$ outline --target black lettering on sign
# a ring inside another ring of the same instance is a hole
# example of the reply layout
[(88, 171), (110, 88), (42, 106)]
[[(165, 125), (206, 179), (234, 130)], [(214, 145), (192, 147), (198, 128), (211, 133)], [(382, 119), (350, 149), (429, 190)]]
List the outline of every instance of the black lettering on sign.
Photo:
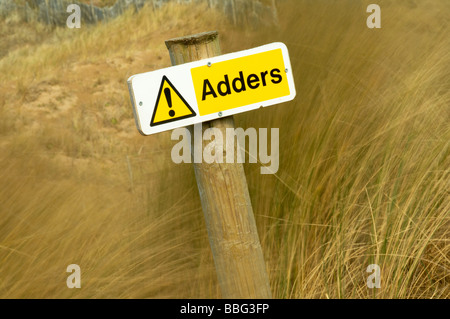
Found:
[[(230, 84), (229, 82), (228, 75), (225, 75), (225, 81), (220, 81), (218, 84), (218, 88), (217, 86), (218, 91), (221, 96), (225, 96), (229, 94), (231, 94)], [(225, 85), (226, 90), (224, 91), (222, 91), (222, 87)]]
[[(232, 82), (233, 90), (238, 93), (243, 92), (241, 91), (246, 91), (245, 83), (243, 73), (241, 70), (239, 73), (239, 77), (235, 78)], [(237, 82), (240, 82), (240, 88), (237, 87)]]
[(265, 78), (268, 73), (268, 71), (263, 71), (265, 72), (261, 72), (261, 81), (262, 79), (263, 86), (266, 86), (266, 80)]
[[(278, 84), (282, 82), (283, 78), (280, 73), (282, 72), (277, 68), (275, 68), (270, 71), (270, 75), (271, 79), (269, 83), (266, 78), (269, 74), (268, 70), (260, 72), (260, 77), (256, 74), (251, 74), (245, 77), (243, 71), (239, 71), (239, 75), (231, 80), (231, 86), (230, 81), (228, 73), (224, 75), (224, 80), (219, 82), (216, 87), (217, 92), (222, 96), (226, 96), (233, 93), (233, 92), (238, 93), (246, 91), (247, 87), (251, 89), (256, 89), (260, 87), (264, 87), (271, 83)], [(214, 87), (208, 79), (205, 79), (203, 84), (202, 101), (204, 101), (208, 95), (212, 95), (214, 99), (218, 97)]]
[[(260, 84), (259, 83), (258, 84), (259, 80), (258, 76), (254, 74), (250, 74), (247, 79), (247, 83), (248, 85), (251, 89), (255, 89), (259, 87)], [(255, 85), (252, 84), (255, 83)]]
[[(208, 79), (205, 79), (204, 82), (203, 88), (202, 101), (204, 101), (205, 100), (207, 95), (212, 94), (215, 99), (217, 96), (217, 95), (211, 85)], [(209, 88), (209, 92), (206, 91), (207, 87)]]
[[(272, 79), (271, 82), (275, 84), (281, 83), (282, 79), (281, 75), (279, 75), (280, 71), (279, 69), (273, 69), (270, 74), (272, 78), (276, 78), (279, 80), (276, 80)], [(279, 74), (276, 74), (277, 73)]]

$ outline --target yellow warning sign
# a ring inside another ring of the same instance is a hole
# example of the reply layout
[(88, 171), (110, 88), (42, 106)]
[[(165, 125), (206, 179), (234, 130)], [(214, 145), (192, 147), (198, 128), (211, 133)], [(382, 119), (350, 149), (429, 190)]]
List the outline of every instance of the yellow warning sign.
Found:
[(150, 124), (150, 126), (154, 126), (191, 117), (196, 116), (196, 114), (186, 101), (176, 89), (166, 76), (163, 76), (160, 87)]
[(193, 68), (191, 69), (191, 73), (198, 105), (198, 110), (201, 116), (244, 106), (258, 103), (291, 95), (282, 49), (278, 48), (273, 50), (258, 53), (220, 62)]

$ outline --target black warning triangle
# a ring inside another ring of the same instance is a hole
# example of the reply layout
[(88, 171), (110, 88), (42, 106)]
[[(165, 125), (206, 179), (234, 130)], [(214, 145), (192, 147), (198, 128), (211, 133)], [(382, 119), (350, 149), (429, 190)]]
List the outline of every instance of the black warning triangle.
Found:
[(149, 126), (155, 126), (196, 116), (196, 114), (187, 102), (173, 85), (168, 78), (164, 75), (162, 79), (158, 95), (156, 101), (151, 121)]

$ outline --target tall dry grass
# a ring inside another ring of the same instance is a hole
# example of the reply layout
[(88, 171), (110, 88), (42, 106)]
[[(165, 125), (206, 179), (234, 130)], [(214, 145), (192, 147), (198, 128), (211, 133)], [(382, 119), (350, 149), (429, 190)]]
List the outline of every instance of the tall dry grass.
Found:
[[(51, 30), (39, 25), (25, 26), (11, 17), (0, 22), (3, 29), (14, 33), (2, 32), (0, 67), (0, 172), (3, 183), (0, 192), (0, 296), (4, 298), (141, 298), (220, 298), (192, 166), (173, 164), (170, 159), (170, 131), (145, 138), (136, 133), (125, 81), (129, 75), (170, 66), (164, 39), (218, 28), (224, 53), (282, 40), (289, 48), (298, 94), (293, 102), (236, 116), (237, 125), (244, 127), (280, 127), (280, 168), (276, 175), (260, 175), (257, 164), (245, 164), (250, 192), (273, 291), (276, 298), (449, 298), (449, 237), (450, 45), (447, 1), (377, 1), (382, 9), (382, 29), (370, 30), (365, 26), (367, 1), (282, 1), (278, 3), (279, 29), (253, 31), (236, 29), (204, 7), (170, 5), (157, 12), (146, 8), (137, 15), (130, 13), (106, 24), (74, 30), (62, 28)], [(66, 267), (75, 262), (82, 269), (82, 289), (66, 288)], [(368, 289), (366, 266), (375, 263), (381, 267), (381, 289)], [(34, 30), (36, 37), (27, 36), (27, 28)]]

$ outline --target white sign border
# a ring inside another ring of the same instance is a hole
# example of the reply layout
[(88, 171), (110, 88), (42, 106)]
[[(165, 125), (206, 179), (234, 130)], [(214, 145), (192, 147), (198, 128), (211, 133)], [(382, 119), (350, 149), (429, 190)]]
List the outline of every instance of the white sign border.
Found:
[[(280, 42), (276, 42), (246, 50), (231, 53), (187, 63), (131, 76), (127, 81), (135, 120), (138, 131), (143, 135), (150, 135), (177, 128), (182, 127), (236, 114), (293, 100), (296, 96), (296, 92), (292, 68), (287, 48), (285, 44)], [(273, 50), (281, 49), (287, 78), (290, 94), (286, 96), (248, 105), (226, 110), (216, 113), (200, 116), (199, 114), (195, 92), (190, 71), (193, 68), (208, 65), (212, 67), (216, 63)], [(135, 89), (138, 85), (135, 80), (147, 82), (150, 78), (157, 84), (154, 91), (158, 92), (163, 75), (166, 75), (195, 112), (196, 116), (151, 127), (149, 118), (152, 116), (156, 100), (153, 96), (157, 94), (148, 94), (151, 98), (144, 95), (136, 98)], [(188, 78), (183, 77), (182, 73), (190, 73)], [(145, 108), (139, 112), (137, 108), (145, 106)], [(174, 72), (179, 76), (174, 79)], [(145, 127), (141, 124), (149, 122)], [(152, 105), (151, 110), (146, 104)], [(189, 92), (185, 89), (190, 86)], [(142, 105), (138, 104), (142, 101)]]

